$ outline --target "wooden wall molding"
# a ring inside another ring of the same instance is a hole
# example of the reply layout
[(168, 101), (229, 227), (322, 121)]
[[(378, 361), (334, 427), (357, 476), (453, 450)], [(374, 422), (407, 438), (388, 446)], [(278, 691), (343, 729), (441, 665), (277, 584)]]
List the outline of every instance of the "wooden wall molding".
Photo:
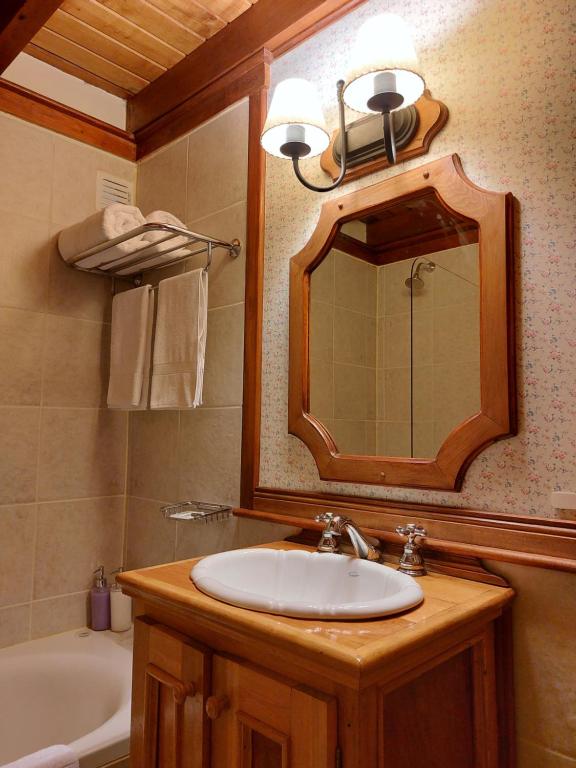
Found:
[(0, 111), (10, 114), (27, 121), (132, 161), (136, 160), (136, 145), (134, 139), (129, 133), (53, 100), (0, 78)]
[(64, 0), (2, 0), (0, 11), (0, 75), (4, 71), (62, 4)]
[(275, 57), (295, 46), (361, 4), (366, 0), (260, 0), (254, 6), (236, 19), (135, 96), (129, 102), (129, 130), (136, 132), (141, 130), (201, 91), (241, 63), (262, 49), (268, 49)]
[(397, 548), (402, 540), (394, 531), (397, 525), (406, 522), (418, 522), (428, 530), (425, 549), (450, 557), (472, 557), (539, 567), (576, 572), (576, 521), (551, 519), (538, 517), (492, 513), (468, 509), (330, 494), (293, 491), (261, 487), (254, 491), (254, 501), (252, 510), (240, 509), (237, 514), (264, 519), (319, 531), (323, 527), (314, 521), (315, 516), (329, 510), (352, 517), (364, 531)]

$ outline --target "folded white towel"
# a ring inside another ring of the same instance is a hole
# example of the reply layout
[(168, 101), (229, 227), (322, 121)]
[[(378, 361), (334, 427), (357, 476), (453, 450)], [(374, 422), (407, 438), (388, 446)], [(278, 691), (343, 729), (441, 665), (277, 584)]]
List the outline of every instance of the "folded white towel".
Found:
[(147, 408), (149, 390), (152, 332), (154, 308), (154, 293), (151, 286), (147, 285), (115, 295), (112, 304), (111, 351), (110, 360), (110, 376), (107, 401), (109, 407), (130, 410)]
[(208, 291), (208, 275), (202, 268), (161, 281), (159, 285), (158, 310), (154, 348), (150, 407), (154, 409), (174, 409), (193, 408), (201, 405), (206, 343)]
[[(190, 241), (184, 237), (176, 237), (160, 242), (170, 234), (165, 231), (156, 230), (144, 233), (142, 237), (142, 244), (150, 242), (150, 247), (146, 254), (150, 254), (151, 258), (141, 262), (138, 266), (119, 271), (119, 275), (127, 275), (145, 270), (178, 257), (187, 254), (182, 248)], [(172, 214), (166, 211), (158, 210), (146, 215), (146, 223), (171, 224), (185, 229), (185, 224)]]
[(64, 260), (85, 268), (101, 267), (105, 269), (107, 263), (117, 259), (129, 260), (131, 254), (135, 248), (142, 247), (143, 243), (140, 236), (107, 249), (95, 255), (76, 261), (79, 254), (106, 241), (127, 233), (131, 230), (143, 225), (146, 221), (138, 208), (119, 203), (114, 203), (95, 213), (83, 221), (71, 226), (60, 232), (58, 242), (59, 251)]
[(4, 765), (3, 768), (79, 768), (79, 761), (75, 754), (68, 746), (62, 745), (55, 745), (28, 755), (13, 762)]

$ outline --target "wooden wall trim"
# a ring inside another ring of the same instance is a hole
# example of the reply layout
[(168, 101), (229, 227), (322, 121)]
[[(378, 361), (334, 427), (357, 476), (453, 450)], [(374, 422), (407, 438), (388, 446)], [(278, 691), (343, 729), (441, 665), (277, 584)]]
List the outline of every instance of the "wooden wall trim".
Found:
[(275, 57), (280, 55), (359, 5), (366, 0), (260, 0), (253, 7), (241, 15), (164, 74), (130, 99), (128, 130), (138, 131), (169, 112), (188, 99), (194, 96), (261, 49), (269, 49)]
[(233, 104), (246, 97), (268, 88), (272, 56), (269, 51), (262, 49), (198, 93), (188, 99), (166, 114), (136, 132), (137, 155), (139, 159), (162, 147), (189, 132)]
[(0, 74), (2, 74), (9, 65), (13, 61), (53, 14), (62, 4), (64, 0), (3, 0), (0, 10)]
[(129, 133), (53, 100), (0, 78), (0, 111), (10, 114), (27, 121), (132, 161), (136, 160), (136, 143)]
[(258, 483), (260, 456), (262, 339), (264, 258), (265, 200), (265, 179), (266, 165), (265, 154), (260, 143), (260, 137), (267, 114), (267, 86), (250, 95), (249, 110), (248, 180), (245, 305), (243, 411), (241, 472), (241, 505), (251, 507), (253, 503), (253, 491)]
[(260, 487), (255, 490), (253, 511), (241, 510), (240, 514), (247, 515), (312, 529), (321, 528), (314, 520), (315, 516), (326, 511), (335, 511), (350, 516), (367, 532), (385, 541), (396, 545), (402, 541), (394, 532), (397, 525), (406, 522), (419, 522), (428, 530), (429, 536), (426, 540), (426, 547), (433, 551), (567, 571), (576, 572), (576, 521), (551, 519), (521, 515), (500, 514), (460, 508), (402, 502), (319, 493), (291, 491)]

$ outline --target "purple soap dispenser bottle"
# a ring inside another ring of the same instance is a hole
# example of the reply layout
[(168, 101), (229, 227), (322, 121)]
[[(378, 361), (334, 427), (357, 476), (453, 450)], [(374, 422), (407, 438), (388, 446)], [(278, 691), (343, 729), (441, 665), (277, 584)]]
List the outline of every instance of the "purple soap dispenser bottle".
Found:
[(91, 618), (91, 629), (98, 631), (110, 629), (111, 623), (110, 598), (110, 592), (104, 572), (104, 566), (99, 566), (94, 573), (95, 577), (94, 585), (90, 592)]

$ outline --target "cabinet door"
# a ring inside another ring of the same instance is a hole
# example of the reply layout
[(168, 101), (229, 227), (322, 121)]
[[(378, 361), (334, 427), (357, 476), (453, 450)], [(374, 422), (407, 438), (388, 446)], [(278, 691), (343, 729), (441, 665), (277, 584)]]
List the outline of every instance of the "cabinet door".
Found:
[(335, 699), (302, 686), (291, 686), (250, 667), (215, 655), (212, 670), (212, 694), (206, 701), (206, 712), (212, 720), (211, 745), (211, 768), (335, 768), (337, 755), (336, 706)]
[(135, 622), (131, 745), (131, 765), (135, 768), (207, 768), (209, 742), (205, 706), (205, 691), (209, 690), (210, 654), (207, 649), (177, 632), (145, 618), (138, 618)]

